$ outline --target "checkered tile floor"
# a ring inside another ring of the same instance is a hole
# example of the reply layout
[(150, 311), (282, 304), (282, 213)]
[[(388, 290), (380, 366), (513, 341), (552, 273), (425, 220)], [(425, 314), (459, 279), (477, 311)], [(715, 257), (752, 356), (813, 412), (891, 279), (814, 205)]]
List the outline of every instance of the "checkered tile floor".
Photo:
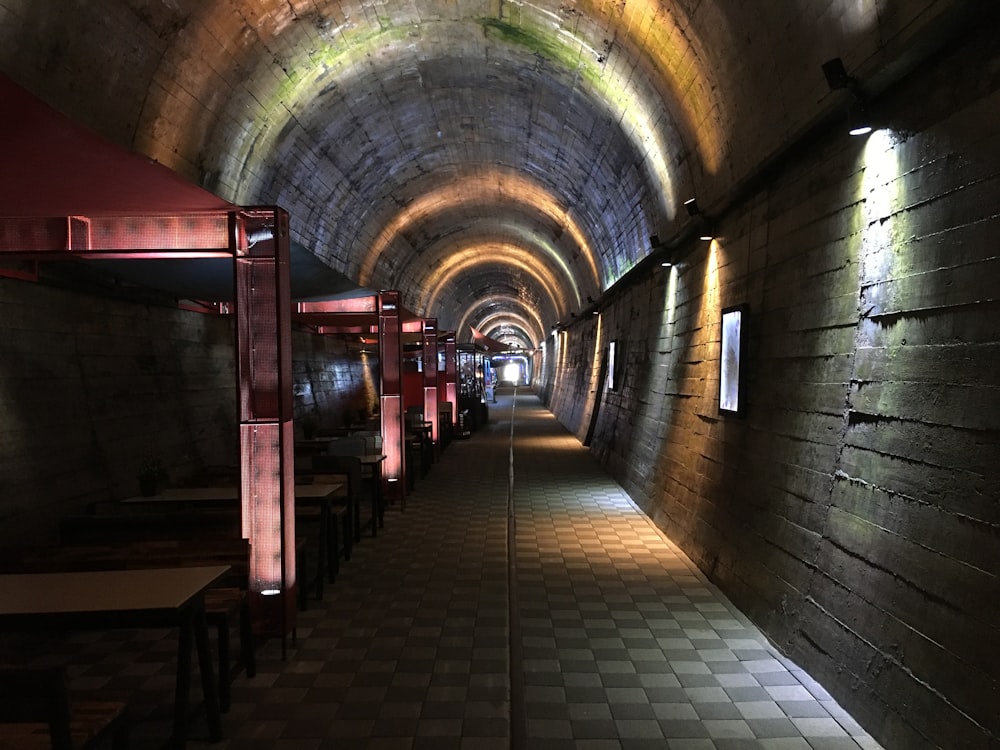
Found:
[[(467, 440), (453, 442), (407, 500), (405, 511), (392, 505), (378, 538), (365, 538), (322, 599), (299, 614), (296, 640), (283, 660), (280, 641), (272, 640), (259, 645), (257, 676), (236, 675), (222, 743), (207, 743), (203, 721), (196, 716), (191, 750), (420, 750), (578, 749), (583, 750), (835, 750), (879, 747), (810, 677), (778, 654), (765, 639), (633, 505), (624, 493), (531, 394), (520, 393), (516, 403), (509, 392), (490, 408), (490, 423)], [(56, 641), (29, 638), (5, 644), (39, 660), (67, 662), (73, 688), (128, 697), (135, 721), (132, 748), (159, 750), (168, 742), (176, 636), (167, 630), (69, 634)], [(515, 565), (508, 565), (508, 487), (513, 487)]]

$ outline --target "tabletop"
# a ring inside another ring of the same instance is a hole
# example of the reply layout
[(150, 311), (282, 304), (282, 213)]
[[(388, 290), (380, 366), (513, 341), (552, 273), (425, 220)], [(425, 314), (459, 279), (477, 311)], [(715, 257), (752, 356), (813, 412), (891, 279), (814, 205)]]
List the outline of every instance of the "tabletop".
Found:
[(176, 612), (226, 573), (230, 566), (194, 566), (189, 567), (10, 574), (0, 575), (0, 622), (20, 618), (117, 613)]
[[(227, 486), (195, 487), (186, 487), (168, 488), (157, 494), (149, 496), (135, 496), (123, 499), (121, 503), (130, 504), (146, 503), (215, 502), (235, 501), (239, 499), (239, 487), (229, 485)], [(296, 484), (294, 489), (295, 497), (302, 499), (319, 499), (343, 490), (343, 483), (329, 482), (324, 483)]]

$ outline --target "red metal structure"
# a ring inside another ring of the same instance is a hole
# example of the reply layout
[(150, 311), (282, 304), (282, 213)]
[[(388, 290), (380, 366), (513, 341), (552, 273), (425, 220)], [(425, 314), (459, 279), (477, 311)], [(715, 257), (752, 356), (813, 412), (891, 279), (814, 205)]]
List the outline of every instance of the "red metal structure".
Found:
[(335, 333), (378, 334), (380, 381), (380, 409), (383, 452), (387, 456), (382, 469), (384, 497), (388, 500), (405, 500), (404, 427), (402, 354), (403, 350), (403, 320), (409, 317), (400, 302), (401, 296), (398, 291), (384, 291), (377, 295), (326, 301), (297, 303), (295, 320), (313, 325), (320, 334)]
[(421, 344), (421, 350), (423, 381), (423, 388), (424, 420), (430, 422), (432, 427), (432, 440), (435, 446), (435, 454), (439, 451), (441, 443), (439, 427), (437, 356), (438, 350), (437, 318), (426, 318), (422, 321)]
[(378, 313), (380, 365), (382, 377), (380, 400), (381, 425), (383, 437), (383, 450), (386, 456), (383, 469), (386, 485), (386, 496), (388, 500), (397, 499), (404, 503), (406, 490), (403, 443), (404, 427), (402, 355), (403, 323), (400, 292), (396, 291), (384, 291), (379, 296), (379, 308)]
[(442, 400), (451, 403), (451, 413), (453, 422), (458, 416), (458, 380), (457, 357), (456, 338), (454, 332), (448, 332), (439, 339), (439, 349), (443, 350), (444, 366), (443, 376), (439, 375), (439, 382), (443, 382), (444, 391), (441, 395), (439, 386), (439, 396), (443, 396)]
[(296, 609), (294, 453), (291, 364), (291, 307), (289, 285), (289, 232), (287, 212), (261, 209), (233, 215), (231, 236), (235, 267), (239, 441), (241, 472), (241, 502), (243, 535), (251, 541), (250, 589), (257, 622), (262, 629), (283, 634), (293, 629)]
[(289, 218), (279, 207), (246, 208), (235, 206), (188, 182), (161, 165), (111, 144), (69, 120), (0, 74), (0, 99), (11, 116), (0, 118), (0, 139), (8, 155), (0, 188), (0, 258), (37, 261), (77, 259), (123, 260), (233, 258), (236, 287), (236, 348), (243, 532), (251, 542), (250, 586), (259, 630), (284, 636), (295, 628), (296, 598), (294, 486), (291, 416), (290, 344), (291, 301), (288, 282)]

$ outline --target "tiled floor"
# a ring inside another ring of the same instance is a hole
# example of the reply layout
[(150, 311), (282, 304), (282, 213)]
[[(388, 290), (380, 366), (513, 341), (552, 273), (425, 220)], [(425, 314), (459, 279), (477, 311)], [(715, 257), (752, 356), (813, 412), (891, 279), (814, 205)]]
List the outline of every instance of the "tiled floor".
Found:
[[(365, 538), (322, 601), (299, 614), (297, 640), (284, 660), (277, 640), (259, 646), (257, 677), (236, 676), (232, 710), (224, 716), (225, 741), (211, 745), (197, 718), (192, 750), (506, 749), (667, 750), (832, 750), (879, 747), (807, 675), (783, 658), (632, 505), (624, 493), (531, 395), (522, 391), (515, 401), (509, 392), (490, 408), (490, 423), (466, 441), (454, 441), (408, 499), (405, 512), (392, 506), (378, 539)], [(69, 661), (73, 687), (127, 695), (135, 712), (134, 749), (159, 750), (167, 742), (172, 694), (173, 633), (133, 631), (68, 635), (58, 642), (27, 639), (18, 646), (40, 659)], [(508, 556), (509, 528), (517, 555)]]

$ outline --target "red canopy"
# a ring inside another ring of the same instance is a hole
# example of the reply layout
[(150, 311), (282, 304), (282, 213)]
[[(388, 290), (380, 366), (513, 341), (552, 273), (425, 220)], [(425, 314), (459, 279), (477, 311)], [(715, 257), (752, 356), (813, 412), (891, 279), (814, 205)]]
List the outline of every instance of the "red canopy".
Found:
[(510, 347), (506, 344), (500, 342), (485, 335), (474, 326), (470, 326), (473, 336), (473, 343), (481, 346), (489, 352), (504, 352), (508, 351)]
[(34, 217), (163, 214), (232, 210), (235, 206), (183, 178), (163, 165), (111, 142), (84, 128), (49, 106), (6, 76), (0, 74), (0, 99), (3, 115), (0, 119), (0, 143), (4, 147), (2, 177), (0, 181), (0, 214), (7, 217)]

